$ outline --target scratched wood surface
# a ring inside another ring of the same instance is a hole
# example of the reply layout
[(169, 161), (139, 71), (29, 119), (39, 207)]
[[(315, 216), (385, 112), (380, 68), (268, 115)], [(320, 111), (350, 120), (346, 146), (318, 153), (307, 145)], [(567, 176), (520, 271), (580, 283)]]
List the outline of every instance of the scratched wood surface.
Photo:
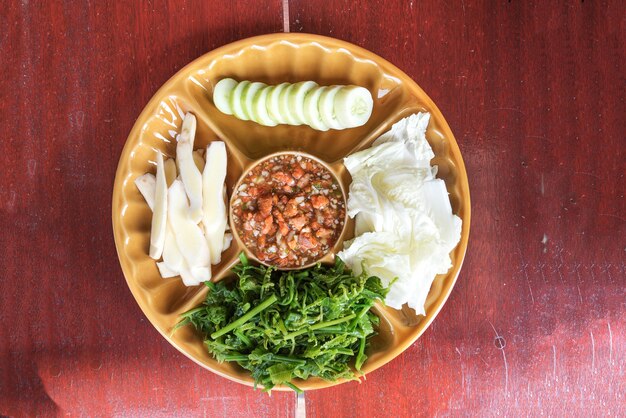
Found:
[(310, 416), (387, 414), (391, 416), (413, 415), (538, 416), (626, 416), (626, 274), (625, 151), (626, 141), (624, 6), (619, 2), (561, 2), (563, 6), (551, 7), (555, 2), (505, 1), (477, 2), (371, 2), (366, 6), (326, 0), (291, 1), (291, 30), (326, 34), (357, 43), (392, 61), (418, 82), (439, 106), (460, 143), (469, 174), (473, 208), (469, 251), (457, 284), (444, 309), (424, 336), (400, 358), (368, 377), (367, 382), (308, 395)]
[(5, 127), (0, 146), (0, 164), (4, 169), (0, 181), (0, 247), (2, 251), (0, 290), (0, 415), (19, 416), (52, 415), (93, 416), (216, 416), (241, 415), (293, 416), (294, 395), (275, 393), (271, 398), (202, 370), (171, 347), (146, 320), (129, 291), (118, 264), (112, 236), (110, 206), (114, 174), (125, 139), (141, 109), (161, 85), (187, 63), (206, 52), (237, 39), (284, 29), (281, 2), (225, 2), (217, 7), (201, 0), (190, 2), (145, 1), (127, 2), (9, 2), (0, 6), (0, 50), (3, 74), (0, 80), (0, 124)]
[(305, 394), (308, 416), (626, 416), (626, 218), (625, 203), (625, 10), (621, 2), (547, 2), (517, 1), (348, 2), (320, 0), (264, 2), (96, 2), (8, 2), (0, 13), (0, 50), (3, 74), (0, 78), (0, 124), (4, 127), (0, 150), (0, 247), (3, 251), (0, 288), (0, 415), (175, 416), (294, 416), (295, 396), (276, 392), (270, 397), (213, 375), (192, 363), (165, 342), (144, 318), (128, 290), (117, 262), (110, 224), (110, 198), (116, 164), (126, 136), (139, 112), (159, 86), (189, 61), (214, 48), (240, 38), (284, 29), (334, 36), (360, 45), (390, 60), (414, 78), (438, 104), (455, 133), (467, 163), (473, 204), (472, 230), (465, 265), (449, 301), (425, 335), (399, 358), (368, 376), (366, 381)]

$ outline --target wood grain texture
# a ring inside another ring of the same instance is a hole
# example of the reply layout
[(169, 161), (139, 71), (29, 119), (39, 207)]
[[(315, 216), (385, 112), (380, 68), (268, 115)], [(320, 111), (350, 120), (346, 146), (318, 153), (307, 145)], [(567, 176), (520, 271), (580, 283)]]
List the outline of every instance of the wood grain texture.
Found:
[(2, 251), (0, 290), (0, 415), (21, 416), (164, 416), (293, 415), (295, 399), (291, 393), (269, 396), (230, 382), (195, 365), (169, 345), (145, 319), (127, 287), (117, 261), (111, 228), (111, 193), (116, 166), (124, 142), (137, 116), (155, 91), (180, 68), (203, 53), (240, 38), (283, 30), (283, 18), (280, 0), (263, 3), (238, 1), (213, 4), (204, 1), (70, 2), (4, 2), (0, 16), (0, 52), (4, 69), (0, 82), (0, 123), (4, 128), (0, 148), (0, 162), (5, 172), (0, 178), (0, 247)]
[(549, 2), (459, 1), (454, 2), (392, 1), (351, 2), (316, 0), (291, 0), (291, 31), (319, 33), (354, 42), (388, 59), (409, 74), (433, 98), (449, 122), (464, 155), (470, 181), (473, 222), (466, 261), (452, 295), (433, 325), (413, 347), (382, 369), (371, 374), (363, 385), (353, 384), (307, 394), (308, 416), (564, 416), (626, 416), (626, 273), (625, 149), (626, 141), (624, 6), (619, 2), (562, 2), (561, 7)]
[[(564, 2), (559, 7), (532, 1), (387, 2), (289, 1), (290, 29), (338, 37), (372, 50), (407, 72), (438, 104), (456, 135), (466, 161), (474, 205), (472, 232), (466, 261), (453, 294), (433, 325), (411, 349), (364, 381), (306, 394), (308, 416), (499, 416), (626, 415), (626, 302), (625, 119), (624, 8), (620, 2)], [(117, 160), (135, 118), (158, 87), (183, 66), (201, 54), (238, 38), (283, 30), (282, 1), (263, 2), (94, 2), (8, 2), (0, 13), (0, 52), (4, 69), (0, 82), (0, 121), (4, 136), (0, 144), (0, 246), (3, 250), (0, 299), (0, 415), (175, 416), (293, 416), (295, 396), (276, 392), (271, 398), (207, 372), (180, 355), (148, 324), (129, 292), (117, 262), (110, 224), (110, 199)]]

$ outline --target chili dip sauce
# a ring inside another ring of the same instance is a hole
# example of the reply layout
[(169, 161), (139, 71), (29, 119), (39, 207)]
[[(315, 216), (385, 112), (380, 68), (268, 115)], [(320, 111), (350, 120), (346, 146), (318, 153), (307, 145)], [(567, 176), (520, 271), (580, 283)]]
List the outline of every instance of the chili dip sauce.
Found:
[(295, 268), (310, 264), (320, 259), (332, 249), (340, 235), (345, 221), (345, 199), (342, 190), (335, 177), (326, 167), (311, 158), (295, 154), (280, 154), (272, 157), (254, 166), (244, 177), (232, 197), (232, 218), (234, 227), (243, 243), (261, 262), (283, 268)]

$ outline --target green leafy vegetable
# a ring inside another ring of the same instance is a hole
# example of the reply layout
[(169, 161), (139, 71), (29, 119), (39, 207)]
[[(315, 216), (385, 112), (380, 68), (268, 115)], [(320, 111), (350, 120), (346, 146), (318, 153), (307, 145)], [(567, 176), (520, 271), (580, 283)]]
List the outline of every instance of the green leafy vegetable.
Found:
[(354, 276), (346, 270), (342, 261), (338, 257), (334, 266), (318, 265), (312, 268), (298, 271), (279, 271), (271, 267), (251, 265), (242, 253), (240, 263), (233, 270), (237, 277), (234, 283), (206, 283), (210, 290), (204, 303), (182, 315), (178, 327), (191, 324), (205, 336), (207, 349), (219, 361), (233, 361), (250, 371), (257, 385), (262, 385), (266, 391), (281, 383), (299, 391), (291, 380), (318, 377), (331, 381), (342, 378), (357, 379), (350, 365), (351, 363), (358, 372), (367, 358), (365, 353), (368, 341), (375, 333), (374, 327), (379, 324), (379, 319), (370, 309), (376, 300), (384, 300), (387, 291), (378, 277)]

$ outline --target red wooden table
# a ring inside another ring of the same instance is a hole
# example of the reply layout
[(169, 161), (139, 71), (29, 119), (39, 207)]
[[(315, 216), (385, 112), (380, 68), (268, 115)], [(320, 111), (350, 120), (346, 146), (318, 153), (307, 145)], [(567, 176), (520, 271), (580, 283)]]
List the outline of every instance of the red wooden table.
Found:
[(216, 47), (252, 35), (288, 30), (324, 34), (356, 43), (388, 59), (409, 74), (438, 104), (456, 135), (468, 168), (473, 206), (472, 228), (466, 261), (452, 295), (432, 326), (408, 351), (363, 381), (305, 394), (308, 416), (626, 416), (626, 209), (624, 204), (626, 161), (625, 52), (626, 10), (622, 2), (456, 1), (380, 1), (274, 0), (263, 2), (152, 1), (120, 2), (4, 2), (0, 9), (0, 124), (3, 137), (0, 141), (0, 242), (0, 415), (141, 416), (294, 416), (297, 398), (291, 393), (264, 394), (231, 382), (198, 367), (170, 346), (146, 320), (128, 290), (118, 264), (111, 230), (110, 205), (114, 172), (124, 141), (140, 111), (159, 86), (189, 61)]

